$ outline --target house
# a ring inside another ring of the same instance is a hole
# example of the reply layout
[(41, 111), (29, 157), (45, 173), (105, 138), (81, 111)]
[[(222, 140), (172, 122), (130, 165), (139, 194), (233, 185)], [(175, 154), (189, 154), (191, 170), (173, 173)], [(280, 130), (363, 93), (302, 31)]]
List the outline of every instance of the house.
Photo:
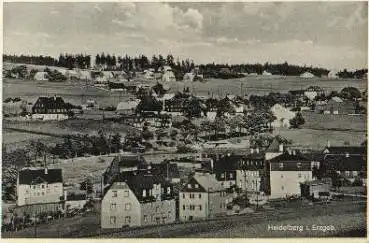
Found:
[(330, 196), (330, 192), (332, 185), (332, 180), (329, 178), (324, 178), (321, 180), (315, 180), (303, 182), (300, 184), (301, 192), (301, 196), (306, 197), (304, 198), (314, 199), (312, 198), (318, 199), (325, 198)]
[(305, 72), (299, 76), (302, 78), (314, 78), (315, 77), (312, 73), (308, 72)]
[(312, 174), (311, 161), (295, 151), (291, 151), (290, 153), (284, 153), (268, 161), (269, 165), (269, 178), (270, 194), (270, 198), (280, 198), (293, 195), (301, 195), (300, 184), (302, 182), (312, 180)]
[(356, 179), (361, 180), (366, 179), (367, 166), (366, 155), (362, 155), (346, 153), (345, 155), (339, 154), (326, 154), (323, 162), (328, 172), (336, 172), (340, 176), (351, 183), (354, 183)]
[(227, 205), (231, 200), (231, 195), (229, 195), (224, 187), (216, 180), (214, 175), (207, 173), (200, 173), (196, 172), (180, 190), (179, 195), (179, 221), (188, 221), (206, 219), (210, 219), (214, 218), (218, 216), (225, 215), (227, 210)]
[(75, 209), (81, 209), (86, 205), (87, 201), (87, 192), (83, 190), (75, 190), (69, 189), (71, 190), (65, 190), (64, 193), (65, 208), (66, 210)]
[(296, 116), (295, 112), (293, 112), (284, 107), (279, 104), (275, 104), (270, 110), (276, 118), (276, 120), (275, 120), (271, 123), (272, 127), (277, 128), (289, 128), (290, 126), (290, 120)]
[(265, 69), (262, 74), (264, 76), (271, 76), (272, 74), (273, 73), (267, 72)]
[(274, 138), (268, 147), (265, 151), (265, 160), (270, 160), (278, 156), (283, 154), (284, 150), (284, 145), (276, 138)]
[(41, 71), (37, 72), (34, 76), (34, 79), (38, 81), (48, 81), (48, 73), (46, 72), (39, 72)]
[(355, 155), (360, 156), (360, 155), (364, 156), (365, 155), (366, 156), (367, 151), (366, 147), (362, 146), (330, 146), (330, 142), (328, 140), (328, 143), (326, 147), (324, 148), (323, 153), (325, 155), (345, 155), (343, 156), (350, 155)]
[(175, 221), (176, 207), (175, 197), (173, 191), (173, 186), (161, 177), (148, 173), (138, 173), (128, 179), (119, 179), (113, 183), (107, 191), (103, 198), (101, 206), (101, 228), (121, 228), (125, 226), (144, 226), (171, 223)]
[(136, 109), (138, 105), (140, 102), (141, 101), (137, 99), (135, 100), (130, 100), (121, 102), (117, 105), (116, 112), (117, 114), (122, 115), (132, 115), (136, 113)]
[(176, 80), (176, 78), (171, 68), (165, 66), (163, 70), (164, 70), (161, 79), (164, 82), (175, 82)]
[(337, 97), (332, 97), (327, 103), (323, 111), (324, 114), (346, 114), (344, 115), (351, 114), (355, 114), (355, 110), (356, 111), (354, 102), (347, 100), (342, 100), (341, 98)]
[(35, 204), (54, 203), (59, 203), (64, 196), (63, 189), (63, 183), (62, 170), (58, 169), (38, 168), (26, 167), (19, 171), (17, 179), (17, 205), (19, 206)]
[(328, 74), (328, 78), (331, 79), (338, 79), (339, 78), (337, 74), (338, 73), (334, 71), (330, 71)]
[(228, 154), (223, 156), (218, 160), (214, 161), (214, 171), (216, 178), (221, 184), (223, 186), (228, 189), (235, 185), (243, 191), (256, 192), (260, 191), (261, 185), (261, 178), (264, 174), (265, 170), (265, 166), (264, 155), (259, 151), (246, 155), (234, 155)]
[(70, 112), (70, 108), (64, 101), (62, 97), (59, 97), (55, 96), (53, 97), (39, 97), (37, 101), (35, 103), (32, 108), (32, 119), (49, 120), (63, 120), (68, 119), (68, 113)]

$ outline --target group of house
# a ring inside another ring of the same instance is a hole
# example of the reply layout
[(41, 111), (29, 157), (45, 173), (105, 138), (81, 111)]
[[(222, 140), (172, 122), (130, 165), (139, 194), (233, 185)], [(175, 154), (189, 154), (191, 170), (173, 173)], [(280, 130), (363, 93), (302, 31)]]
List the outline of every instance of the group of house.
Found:
[(366, 149), (361, 147), (333, 147), (327, 146), (325, 150), (315, 154), (305, 153), (287, 148), (275, 138), (268, 148), (264, 149), (254, 148), (247, 155), (227, 154), (203, 154), (211, 163), (200, 163), (196, 164), (187, 162), (194, 172), (186, 176), (181, 175), (177, 172), (177, 168), (187, 161), (167, 162), (160, 164), (162, 169), (158, 169), (158, 165), (148, 163), (140, 156), (116, 157), (103, 175), (103, 195), (101, 211), (101, 228), (119, 228), (127, 226), (139, 226), (170, 223), (180, 221), (204, 220), (227, 214), (228, 210), (236, 205), (239, 197), (246, 194), (250, 198), (257, 195), (267, 200), (292, 196), (304, 196), (308, 198), (319, 198), (329, 195), (332, 187), (332, 179), (327, 177), (319, 178), (312, 172), (316, 169), (324, 168), (327, 176), (331, 172), (335, 172), (345, 180), (351, 182), (366, 179)]

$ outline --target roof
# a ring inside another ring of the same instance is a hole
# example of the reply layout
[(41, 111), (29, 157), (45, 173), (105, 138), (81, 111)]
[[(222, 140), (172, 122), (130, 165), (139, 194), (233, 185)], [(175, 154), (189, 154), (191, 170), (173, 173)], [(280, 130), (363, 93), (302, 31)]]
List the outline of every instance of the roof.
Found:
[(200, 173), (196, 173), (193, 177), (199, 184), (202, 187), (208, 192), (215, 191), (221, 191), (225, 189), (223, 188), (225, 187), (221, 186), (221, 183), (217, 181), (213, 175)]
[(315, 77), (312, 73), (308, 72), (304, 72), (304, 73), (300, 75), (300, 77), (307, 78), (311, 78)]
[(326, 184), (330, 184), (332, 183), (331, 178), (324, 178), (321, 180), (317, 180), (307, 181), (300, 183), (302, 184), (310, 186), (313, 185)]
[(289, 119), (293, 119), (291, 118), (295, 117), (295, 113), (291, 111), (279, 104), (275, 104), (272, 108), (271, 106), (271, 110), (274, 116), (276, 116), (277, 120), (280, 120), (282, 118)]
[(343, 171), (366, 171), (366, 156), (362, 155), (352, 155), (348, 156), (344, 155), (327, 155), (325, 158), (324, 162), (326, 163), (327, 167), (334, 170)]
[(63, 99), (62, 97), (56, 97), (58, 96), (50, 97), (45, 97), (41, 96), (43, 97), (39, 97), (35, 104), (35, 105), (38, 103), (42, 105), (42, 108), (51, 109), (61, 109), (59, 108), (65, 109), (67, 108), (66, 104)]
[(138, 105), (140, 101), (138, 100), (132, 100), (130, 101), (126, 101), (120, 102), (117, 106), (117, 111), (122, 110), (128, 110), (135, 109)]
[(177, 164), (167, 162), (169, 163), (151, 164), (151, 168), (153, 174), (165, 176), (163, 177), (166, 177), (168, 172), (168, 178), (179, 178), (180, 176), (180, 175)]
[(125, 189), (129, 189), (128, 185), (124, 182), (114, 182), (110, 188), (110, 189), (114, 190)]
[(347, 153), (353, 155), (363, 155), (367, 153), (366, 148), (367, 147), (355, 146), (333, 146), (329, 147), (326, 147), (323, 152), (323, 153), (328, 154), (343, 154), (345, 155)]
[(282, 144), (278, 141), (277, 137), (276, 139), (275, 137), (269, 146), (266, 150), (265, 152), (279, 152), (279, 145)]
[(62, 183), (63, 181), (62, 174), (62, 170), (60, 169), (49, 169), (47, 170), (47, 174), (45, 174), (45, 169), (43, 168), (28, 168), (26, 169), (22, 169), (19, 173), (19, 184), (27, 185), (40, 184), (40, 183), (45, 182), (49, 184), (54, 183)]
[(343, 101), (340, 97), (334, 96), (336, 97), (332, 97), (331, 100), (339, 103), (342, 103)]
[(126, 168), (139, 166), (144, 165), (148, 164), (147, 163), (145, 159), (143, 157), (135, 155), (128, 155), (124, 156), (119, 156), (114, 158), (114, 160), (119, 160), (119, 165), (120, 167), (124, 167)]
[(280, 162), (297, 161), (309, 161), (309, 159), (303, 155), (299, 153), (294, 154), (284, 153), (268, 161), (271, 163), (276, 162)]

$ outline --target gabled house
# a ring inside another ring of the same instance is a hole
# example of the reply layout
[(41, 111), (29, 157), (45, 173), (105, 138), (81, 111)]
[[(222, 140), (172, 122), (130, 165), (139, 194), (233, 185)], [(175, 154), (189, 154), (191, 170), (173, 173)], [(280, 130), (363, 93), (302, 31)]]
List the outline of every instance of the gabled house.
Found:
[(64, 195), (63, 190), (63, 184), (62, 169), (35, 168), (28, 167), (23, 169), (19, 171), (17, 179), (17, 205), (19, 206), (37, 204), (54, 203), (58, 203), (62, 200)]
[(188, 221), (206, 219), (211, 219), (220, 216), (225, 215), (227, 210), (227, 205), (232, 199), (231, 195), (227, 192), (225, 188), (216, 180), (214, 175), (207, 173), (200, 173), (196, 172), (195, 175), (191, 176), (186, 184), (180, 189), (179, 194), (179, 221)]
[(301, 195), (300, 183), (307, 181), (312, 180), (312, 175), (311, 160), (298, 153), (292, 151), (289, 153), (284, 153), (268, 161), (269, 166), (268, 166), (270, 193), (270, 198), (280, 198), (288, 196), (297, 195)]
[(70, 108), (64, 101), (62, 97), (59, 97), (55, 96), (53, 97), (39, 97), (37, 101), (35, 103), (32, 108), (32, 119), (51, 120), (61, 120), (68, 119), (68, 113), (70, 112)]
[(175, 222), (176, 208), (175, 196), (173, 190), (173, 186), (165, 181), (162, 177), (147, 173), (136, 172), (136, 173), (128, 179), (121, 179), (114, 182), (109, 188), (103, 198), (101, 209), (101, 228), (121, 228), (125, 226), (136, 226), (157, 225)]

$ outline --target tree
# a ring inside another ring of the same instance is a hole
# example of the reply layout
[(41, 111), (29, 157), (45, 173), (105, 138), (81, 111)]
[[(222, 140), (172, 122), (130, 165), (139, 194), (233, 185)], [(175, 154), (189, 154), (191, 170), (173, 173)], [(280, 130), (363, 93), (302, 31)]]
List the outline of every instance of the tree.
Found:
[(119, 133), (115, 133), (117, 134), (113, 135), (110, 144), (111, 142), (111, 149), (113, 153), (116, 153), (120, 151), (118, 150), (120, 150), (122, 146), (121, 141), (121, 135)]
[(290, 120), (290, 124), (292, 128), (298, 128), (305, 123), (305, 121), (300, 112), (298, 112), (295, 117)]
[(361, 93), (357, 88), (353, 87), (346, 87), (341, 90), (340, 95), (342, 98), (350, 100), (356, 100), (360, 98), (361, 98)]

